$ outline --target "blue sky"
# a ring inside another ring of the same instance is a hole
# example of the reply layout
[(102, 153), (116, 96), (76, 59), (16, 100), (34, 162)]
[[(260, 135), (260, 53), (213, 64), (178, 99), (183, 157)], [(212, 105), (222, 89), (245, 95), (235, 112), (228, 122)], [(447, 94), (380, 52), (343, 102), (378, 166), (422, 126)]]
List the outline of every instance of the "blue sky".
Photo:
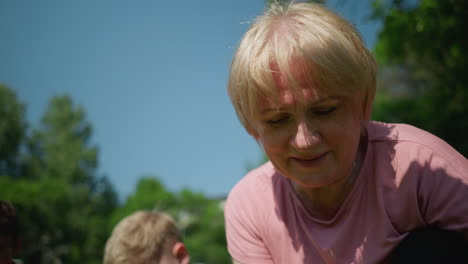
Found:
[[(226, 195), (230, 189), (246, 172), (247, 167), (258, 163), (262, 152), (253, 139), (244, 131), (237, 119), (226, 92), (226, 85), (229, 66), (236, 45), (252, 19), (263, 11), (264, 0), (148, 1), (96, 0), (67, 1), (59, 0), (25, 1), (0, 1), (0, 81), (15, 90), (20, 100), (27, 104), (27, 118), (33, 125), (38, 124), (48, 102), (54, 95), (69, 94), (76, 104), (83, 106), (94, 129), (92, 143), (99, 147), (99, 173), (107, 174), (122, 199), (132, 193), (139, 178), (143, 176), (157, 176), (170, 190), (177, 191), (184, 187), (213, 196)], [(352, 4), (347, 1), (329, 0), (328, 5), (354, 23), (370, 47), (374, 45), (379, 24), (364, 20), (369, 11), (368, 1), (357, 1)]]

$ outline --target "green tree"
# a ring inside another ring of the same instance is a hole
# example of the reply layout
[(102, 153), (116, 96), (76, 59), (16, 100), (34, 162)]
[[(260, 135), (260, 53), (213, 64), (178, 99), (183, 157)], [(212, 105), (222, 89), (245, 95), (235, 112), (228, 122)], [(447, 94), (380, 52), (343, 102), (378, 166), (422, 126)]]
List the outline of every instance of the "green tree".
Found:
[(168, 212), (176, 208), (176, 198), (174, 194), (168, 191), (164, 185), (154, 176), (144, 176), (138, 181), (135, 192), (129, 196), (121, 207), (114, 211), (112, 216), (111, 225), (114, 226), (123, 218), (138, 210), (155, 210)]
[(17, 209), (21, 226), (20, 235), (23, 242), (20, 258), (26, 263), (101, 263), (103, 246), (109, 232), (106, 227), (109, 218), (97, 215), (101, 213), (93, 209), (93, 203), (84, 208), (80, 200), (88, 195), (78, 192), (62, 179), (44, 178), (46, 179), (33, 180), (21, 178), (0, 177), (0, 188), (2, 192), (2, 198), (11, 201)]
[(41, 126), (34, 130), (29, 142), (30, 158), (29, 163), (30, 165), (28, 174), (36, 178), (60, 178), (64, 179), (71, 184), (87, 186), (92, 186), (95, 173), (98, 163), (97, 157), (98, 153), (97, 147), (90, 144), (90, 139), (92, 132), (92, 126), (86, 119), (85, 111), (82, 107), (74, 105), (72, 99), (67, 95), (52, 97), (44, 115), (41, 120)]
[[(401, 0), (385, 1), (378, 0), (373, 2), (374, 6), (374, 18), (383, 20), (383, 29), (379, 34), (375, 52), (378, 61), (384, 70), (401, 74), (397, 77), (399, 85), (396, 89), (404, 87), (404, 93), (395, 92), (393, 88), (384, 82), (379, 83), (383, 91), (377, 95), (375, 107), (374, 119), (389, 121), (410, 123), (427, 130), (441, 137), (465, 155), (468, 156), (468, 140), (465, 135), (468, 130), (468, 122), (464, 121), (468, 113), (468, 107), (465, 103), (468, 99), (468, 75), (466, 74), (468, 53), (468, 40), (465, 35), (468, 24), (468, 1), (450, 0), (441, 1), (437, 0), (421, 0), (417, 2)], [(395, 79), (395, 75), (390, 75), (391, 79)]]
[[(89, 141), (92, 133), (91, 124), (86, 120), (83, 108), (74, 106), (72, 99), (67, 96), (60, 96), (52, 98), (41, 121), (41, 126), (33, 130), (27, 141), (28, 145), (23, 156), (15, 148), (8, 148), (7, 157), (17, 160), (24, 156), (21, 160), (23, 167), (20, 177), (14, 177), (9, 173), (1, 179), (0, 186), (2, 199), (7, 199), (18, 206), (24, 232), (23, 237), (25, 244), (22, 256), (26, 263), (101, 263), (104, 244), (110, 231), (109, 218), (117, 204), (116, 195), (112, 185), (106, 177), (97, 175), (97, 147), (91, 145)], [(23, 111), (8, 111), (5, 120), (22, 120), (15, 116)], [(11, 92), (7, 100), (14, 102)]]
[(24, 139), (27, 127), (25, 119), (24, 119), (25, 105), (18, 100), (16, 93), (5, 85), (0, 84), (0, 176), (3, 175), (17, 176), (20, 174), (19, 169), (20, 165), (19, 162), (19, 149)]
[(0, 186), (2, 199), (10, 200), (15, 206), (17, 210), (20, 222), (20, 234), (22, 241), (21, 257), (25, 263), (62, 263), (74, 248), (72, 239), (68, 236), (73, 233), (71, 227), (68, 223), (70, 209), (73, 205), (71, 191), (66, 183), (58, 179), (31, 180), (22, 178), (0, 177)]
[(227, 246), (225, 234), (224, 215), (222, 205), (223, 201), (216, 199), (208, 199), (202, 195), (186, 190), (185, 190), (180, 193), (181, 199), (181, 210), (178, 218), (180, 223), (182, 219), (186, 219), (183, 229), (185, 236), (185, 240), (192, 259), (196, 262), (212, 264), (221, 263), (231, 263), (230, 257), (227, 251)]

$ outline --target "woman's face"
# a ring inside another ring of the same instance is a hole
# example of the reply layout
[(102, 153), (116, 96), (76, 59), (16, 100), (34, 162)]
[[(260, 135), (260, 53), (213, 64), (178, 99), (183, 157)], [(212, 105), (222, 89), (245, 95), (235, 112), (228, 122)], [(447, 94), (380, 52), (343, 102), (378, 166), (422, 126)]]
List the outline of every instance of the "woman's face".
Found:
[(330, 184), (349, 175), (351, 171), (359, 143), (360, 135), (360, 125), (363, 115), (363, 108), (358, 96), (348, 97), (339, 96), (332, 92), (326, 92), (313, 88), (303, 88), (302, 93), (305, 100), (296, 100), (291, 92), (283, 86), (279, 85), (281, 93), (279, 103), (273, 103), (263, 98), (259, 99), (258, 106), (258, 118), (254, 121), (251, 133), (262, 146), (266, 154), (277, 169), (287, 177), (302, 187), (322, 187)]

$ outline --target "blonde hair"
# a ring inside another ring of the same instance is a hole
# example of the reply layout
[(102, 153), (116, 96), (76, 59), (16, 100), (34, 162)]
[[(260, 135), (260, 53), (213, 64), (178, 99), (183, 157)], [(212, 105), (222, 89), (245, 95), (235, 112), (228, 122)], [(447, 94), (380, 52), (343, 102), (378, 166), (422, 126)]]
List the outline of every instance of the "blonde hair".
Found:
[(163, 254), (167, 253), (169, 247), (182, 239), (174, 221), (168, 214), (146, 211), (138, 211), (121, 220), (116, 226), (106, 244), (104, 258), (104, 264), (142, 263), (152, 260), (159, 260)]
[[(369, 118), (376, 85), (376, 67), (375, 62), (356, 29), (347, 21), (320, 4), (306, 3), (290, 3), (281, 5), (274, 2), (262, 16), (258, 17), (243, 37), (235, 54), (231, 66), (228, 84), (228, 92), (237, 114), (244, 127), (249, 130), (251, 120), (256, 116), (257, 96), (262, 96), (268, 99), (279, 97), (273, 73), (280, 73), (284, 78), (290, 90), (297, 96), (299, 86), (304, 84), (332, 90), (343, 95), (362, 93), (365, 117)], [(298, 79), (296, 71), (298, 63), (303, 75)]]

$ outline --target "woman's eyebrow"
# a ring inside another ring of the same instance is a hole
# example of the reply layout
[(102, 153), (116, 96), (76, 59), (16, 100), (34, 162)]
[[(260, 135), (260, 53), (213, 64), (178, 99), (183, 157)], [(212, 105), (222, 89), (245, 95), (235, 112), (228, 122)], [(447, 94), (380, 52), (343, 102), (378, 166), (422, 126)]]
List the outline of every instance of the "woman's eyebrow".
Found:
[(309, 105), (312, 106), (321, 104), (326, 103), (330, 101), (335, 101), (339, 100), (340, 97), (338, 96), (325, 96), (327, 97), (320, 98), (317, 100), (310, 103)]
[[(319, 99), (308, 104), (309, 108), (311, 106), (321, 105), (320, 104), (326, 103), (329, 101), (337, 100), (341, 97), (337, 96), (324, 96), (326, 97), (319, 98)], [(263, 115), (266, 114), (270, 112), (277, 112), (289, 110), (288, 109), (293, 106), (289, 106), (273, 107), (268, 107), (264, 109), (259, 113)]]
[(266, 108), (261, 111), (261, 114), (266, 114), (270, 112), (275, 112), (284, 111), (288, 109), (290, 107), (286, 107), (282, 106), (284, 107), (272, 107)]

